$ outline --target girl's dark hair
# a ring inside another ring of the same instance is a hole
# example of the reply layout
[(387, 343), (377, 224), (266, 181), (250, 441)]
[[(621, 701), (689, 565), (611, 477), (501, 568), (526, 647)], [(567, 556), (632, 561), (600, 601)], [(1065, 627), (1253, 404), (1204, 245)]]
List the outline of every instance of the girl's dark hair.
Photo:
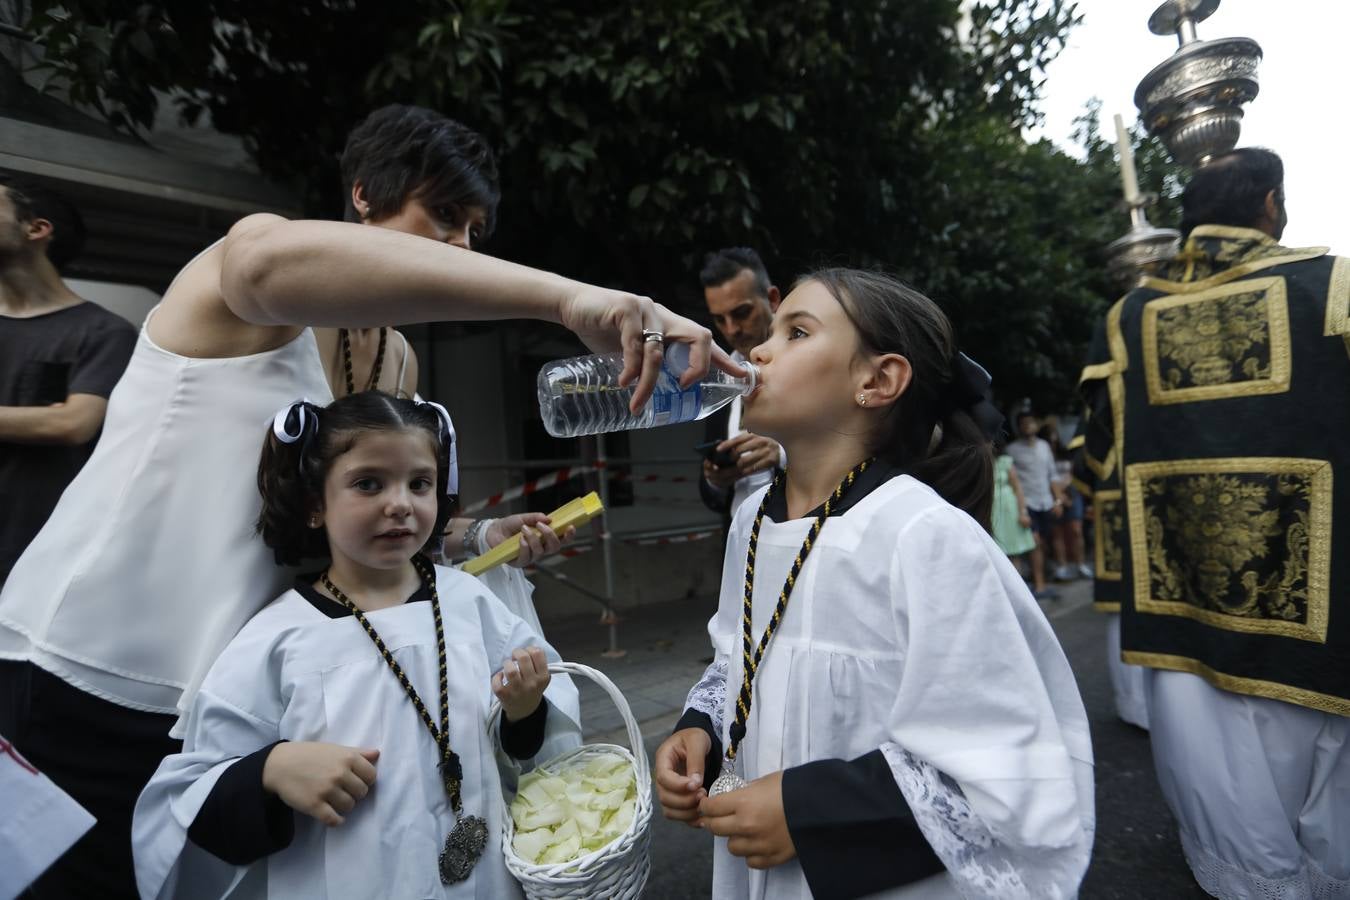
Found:
[[(422, 427), (432, 437), (437, 459), (437, 514), (431, 535), (422, 552), (430, 553), (442, 538), (444, 530), (457, 505), (458, 497), (444, 493), (449, 473), (450, 441), (436, 408), (375, 390), (347, 395), (322, 408), (308, 403), (303, 404), (306, 414), (300, 439), (288, 444), (278, 439), (269, 427), (260, 459), (257, 480), (263, 503), (256, 528), (266, 545), (273, 550), (278, 565), (296, 565), (306, 559), (327, 559), (330, 553), (325, 528), (308, 528), (309, 517), (322, 505), (325, 480), (335, 458), (351, 449), (362, 432)], [(290, 426), (299, 427), (298, 414), (293, 411)]]
[(991, 509), (993, 481), (991, 445), (980, 425), (955, 397), (954, 366), (958, 351), (951, 323), (935, 302), (897, 279), (881, 273), (841, 268), (826, 268), (804, 276), (797, 283), (818, 282), (839, 302), (857, 331), (862, 348), (874, 354), (896, 353), (905, 357), (913, 368), (909, 386), (888, 412), (872, 443), (871, 452), (928, 484), (946, 500), (969, 514), (988, 529)]
[(460, 215), (466, 207), (477, 206), (485, 210), (484, 238), (494, 230), (500, 193), (495, 156), (484, 138), (473, 130), (432, 110), (414, 106), (388, 105), (373, 112), (350, 133), (341, 160), (347, 221), (360, 221), (349, 196), (354, 183), (361, 182), (372, 218), (379, 220), (398, 213), (410, 198), (417, 198), (430, 209), (448, 208)]

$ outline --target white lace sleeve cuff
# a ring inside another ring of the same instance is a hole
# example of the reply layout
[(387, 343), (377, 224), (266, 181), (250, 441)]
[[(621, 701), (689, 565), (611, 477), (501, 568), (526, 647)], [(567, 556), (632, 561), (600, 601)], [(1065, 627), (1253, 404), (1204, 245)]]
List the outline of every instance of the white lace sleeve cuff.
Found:
[(685, 708), (695, 710), (708, 715), (718, 736), (724, 739), (725, 732), (724, 725), (729, 660), (719, 656), (709, 665), (699, 682), (690, 690), (685, 703)]
[(925, 837), (952, 877), (961, 896), (970, 900), (1018, 900), (1062, 895), (1057, 892), (1047, 894), (1037, 893), (1022, 877), (1029, 861), (1019, 858), (1025, 855), (999, 843), (976, 814), (958, 785), (934, 767), (895, 744), (885, 744), (881, 749), (890, 763), (897, 783)]

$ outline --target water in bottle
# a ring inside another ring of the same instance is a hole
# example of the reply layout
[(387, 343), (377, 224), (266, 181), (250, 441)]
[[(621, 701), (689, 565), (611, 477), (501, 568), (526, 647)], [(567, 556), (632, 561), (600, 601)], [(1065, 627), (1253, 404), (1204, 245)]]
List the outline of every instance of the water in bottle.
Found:
[(701, 419), (753, 390), (757, 382), (757, 371), (747, 364), (751, 376), (739, 378), (713, 368), (702, 380), (682, 389), (678, 380), (689, 364), (688, 344), (672, 343), (666, 347), (661, 372), (651, 399), (641, 411), (634, 415), (628, 409), (635, 386), (619, 387), (618, 381), (623, 365), (621, 353), (585, 356), (553, 361), (543, 366), (537, 380), (539, 405), (546, 430), (554, 437), (572, 437), (616, 431), (649, 428)]

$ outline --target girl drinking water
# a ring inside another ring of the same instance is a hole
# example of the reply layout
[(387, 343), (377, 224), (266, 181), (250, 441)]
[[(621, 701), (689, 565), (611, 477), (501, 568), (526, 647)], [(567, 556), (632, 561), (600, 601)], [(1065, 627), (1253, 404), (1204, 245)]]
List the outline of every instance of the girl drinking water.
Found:
[(744, 426), (781, 442), (791, 463), (787, 473), (743, 503), (730, 529), (719, 609), (709, 624), (716, 659), (691, 693), (683, 720), (655, 754), (658, 792), (665, 814), (716, 834), (712, 895), (717, 898), (971, 897), (1044, 899), (1075, 896), (1089, 859), (1094, 824), (1091, 752), (1087, 720), (1070, 668), (1047, 622), (1010, 562), (982, 527), (990, 512), (991, 462), (988, 442), (973, 418), (988, 386), (988, 374), (956, 351), (950, 323), (933, 302), (888, 276), (834, 268), (801, 280), (777, 312), (770, 338), (750, 354), (761, 372), (759, 387), (744, 400)]
[[(326, 556), (327, 568), (305, 577), (251, 619), (214, 663), (190, 709), (183, 752), (166, 758), (138, 800), (133, 831), (138, 888), (144, 898), (270, 897), (291, 900), (367, 897), (519, 897), (519, 889), (504, 866), (500, 844), (498, 751), (521, 760), (577, 737), (576, 723), (558, 709), (575, 709), (575, 690), (565, 678), (551, 681), (546, 665), (558, 655), (474, 578), (427, 561), (456, 503), (452, 429), (443, 408), (372, 391), (348, 395), (323, 409), (301, 401), (279, 412), (265, 443), (257, 479), (264, 503), (257, 528), (282, 565)], [(494, 694), (504, 707), (495, 738), (484, 721)]]

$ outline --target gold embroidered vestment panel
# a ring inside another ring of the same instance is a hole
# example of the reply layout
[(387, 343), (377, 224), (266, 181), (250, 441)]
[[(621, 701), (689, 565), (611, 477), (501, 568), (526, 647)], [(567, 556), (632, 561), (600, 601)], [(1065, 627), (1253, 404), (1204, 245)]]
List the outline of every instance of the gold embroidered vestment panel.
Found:
[(1080, 386), (1087, 405), (1074, 477), (1095, 504), (1096, 605), (1121, 610), (1123, 658), (1130, 663), (1194, 672), (1222, 689), (1265, 696), (1350, 717), (1350, 553), (1334, 554), (1333, 544), (1350, 540), (1350, 261), (1326, 255), (1325, 248), (1287, 249), (1257, 231), (1206, 226), (1197, 229), (1163, 278), (1149, 279), (1114, 305), (1098, 330)]

